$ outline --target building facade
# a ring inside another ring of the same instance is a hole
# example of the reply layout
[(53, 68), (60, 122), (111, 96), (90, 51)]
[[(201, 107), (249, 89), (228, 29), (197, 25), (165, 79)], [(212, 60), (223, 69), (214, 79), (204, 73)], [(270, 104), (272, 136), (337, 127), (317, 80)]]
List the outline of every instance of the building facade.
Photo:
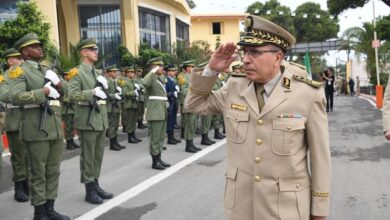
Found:
[(209, 42), (211, 46), (211, 50), (215, 50), (218, 40), (222, 43), (227, 42), (238, 42), (240, 38), (240, 31), (241, 23), (245, 18), (248, 15), (244, 13), (215, 13), (211, 14), (191, 14), (191, 22), (190, 37), (191, 41), (203, 40)]

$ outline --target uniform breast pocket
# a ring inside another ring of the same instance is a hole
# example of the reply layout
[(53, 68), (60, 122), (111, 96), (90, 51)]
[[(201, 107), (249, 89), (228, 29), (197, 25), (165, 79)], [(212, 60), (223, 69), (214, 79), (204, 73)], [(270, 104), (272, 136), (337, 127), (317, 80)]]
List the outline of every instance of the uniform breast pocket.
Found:
[(279, 118), (273, 120), (272, 141), (272, 150), (275, 154), (280, 155), (286, 156), (295, 154), (299, 149), (303, 147), (305, 142), (304, 139), (304, 134), (305, 126), (304, 121), (300, 118)]
[(249, 112), (247, 112), (235, 110), (228, 109), (226, 113), (225, 119), (225, 123), (227, 135), (227, 138), (231, 141), (235, 143), (242, 143), (245, 141), (247, 134), (249, 118)]

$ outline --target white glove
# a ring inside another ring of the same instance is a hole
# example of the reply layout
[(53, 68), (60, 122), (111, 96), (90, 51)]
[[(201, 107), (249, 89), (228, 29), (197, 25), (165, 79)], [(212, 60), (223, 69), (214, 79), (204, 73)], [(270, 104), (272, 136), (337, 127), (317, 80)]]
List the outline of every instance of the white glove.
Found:
[(178, 92), (176, 90), (174, 93), (174, 97), (177, 98), (178, 98)]
[(57, 85), (60, 81), (60, 79), (57, 74), (53, 71), (51, 70), (47, 70), (45, 74), (45, 79), (47, 79), (51, 81), (55, 87), (56, 85), (57, 87)]
[(108, 84), (106, 78), (104, 78), (104, 77), (100, 75), (100, 76), (97, 77), (97, 81), (102, 84), (102, 85), (104, 89), (108, 89)]
[(52, 88), (52, 84), (51, 86), (52, 82), (47, 82), (44, 86), (44, 88), (48, 88), (50, 91), (48, 95), (47, 96), (53, 99), (57, 99), (61, 96), (60, 95), (57, 90), (53, 87)]
[(135, 83), (135, 86), (137, 90), (140, 90), (140, 88), (139, 84)]
[(120, 95), (122, 94), (119, 93), (115, 93), (115, 99), (120, 100), (122, 99)]
[(117, 92), (118, 90), (119, 95), (122, 95), (122, 88), (118, 86), (116, 88)]
[(101, 87), (98, 87), (94, 88), (94, 95), (99, 98), (102, 99), (106, 99), (107, 97), (107, 96), (104, 92)]
[(136, 95), (137, 98), (139, 95), (139, 94), (137, 90), (134, 90), (134, 91)]
[(223, 87), (226, 83), (227, 82), (222, 81), (222, 85)]
[(175, 90), (178, 92), (180, 92), (180, 88), (177, 84), (175, 87)]
[(157, 66), (151, 70), (151, 72), (156, 73), (160, 67), (161, 66)]

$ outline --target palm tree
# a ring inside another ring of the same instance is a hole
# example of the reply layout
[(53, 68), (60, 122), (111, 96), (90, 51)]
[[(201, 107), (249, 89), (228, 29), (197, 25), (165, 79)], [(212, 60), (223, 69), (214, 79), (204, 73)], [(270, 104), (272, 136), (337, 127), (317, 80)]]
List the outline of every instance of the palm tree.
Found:
[(367, 71), (370, 76), (375, 74), (376, 67), (375, 64), (375, 51), (372, 47), (372, 42), (374, 38), (374, 29), (372, 24), (368, 22), (364, 22), (362, 27), (352, 27), (346, 30), (343, 34), (343, 39), (347, 39), (350, 43), (342, 48), (341, 49), (351, 50), (351, 49), (355, 51), (357, 55), (365, 54), (367, 57)]

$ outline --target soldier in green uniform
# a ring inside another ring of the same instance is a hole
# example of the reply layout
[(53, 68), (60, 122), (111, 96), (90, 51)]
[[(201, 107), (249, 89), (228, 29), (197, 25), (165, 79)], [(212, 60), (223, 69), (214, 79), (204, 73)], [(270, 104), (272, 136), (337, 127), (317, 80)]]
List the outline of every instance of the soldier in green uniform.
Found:
[[(122, 132), (127, 133), (127, 113), (125, 110), (124, 103), (125, 105), (126, 99), (122, 94), (122, 100), (120, 101), (121, 109), (121, 113), (120, 115), (122, 127)], [(124, 85), (127, 80), (129, 80), (127, 76), (125, 70), (129, 67), (123, 67), (121, 70), (121, 74), (118, 78), (118, 84), (122, 89), (122, 85)]]
[[(211, 126), (214, 130), (214, 138), (217, 139), (224, 139), (225, 137), (219, 130), (219, 129), (222, 123), (223, 125), (223, 115), (221, 114), (216, 114), (212, 116)], [(227, 74), (223, 72), (220, 74), (219, 74), (218, 78), (213, 87), (212, 90), (215, 91), (219, 90), (225, 83), (226, 77), (227, 79)]]
[(127, 123), (128, 143), (137, 143), (142, 141), (143, 140), (137, 138), (135, 134), (136, 127), (137, 121), (137, 100), (139, 96), (139, 93), (135, 85), (135, 71), (134, 67), (130, 67), (125, 70), (125, 71), (128, 78), (122, 86), (123, 90), (123, 95), (126, 99), (124, 106), (126, 113)]
[(106, 103), (107, 96), (104, 90), (108, 90), (108, 84), (106, 79), (98, 73), (93, 65), (98, 59), (98, 48), (93, 38), (80, 41), (77, 47), (83, 60), (78, 69), (78, 73), (71, 79), (69, 86), (70, 100), (77, 102), (75, 113), (75, 126), (80, 137), (81, 149), (80, 163), (81, 175), (81, 182), (85, 184), (86, 190), (85, 200), (92, 204), (99, 204), (103, 203), (103, 199), (111, 199), (114, 194), (104, 191), (99, 185), (98, 180), (100, 176), (101, 167), (104, 153), (104, 145), (105, 133), (108, 126)]
[(106, 70), (106, 78), (108, 82), (108, 95), (107, 110), (109, 127), (108, 128), (106, 134), (110, 141), (110, 150), (118, 151), (127, 148), (119, 143), (118, 140), (118, 131), (120, 116), (121, 109), (120, 102), (122, 98), (122, 89), (118, 86), (116, 81), (117, 73), (119, 70), (115, 65), (111, 65)]
[(139, 67), (137, 67), (135, 68), (136, 74), (136, 87), (138, 83), (138, 87), (139, 96), (137, 100), (137, 118), (138, 124), (137, 128), (142, 129), (148, 128), (147, 127), (147, 126), (143, 124), (145, 108), (145, 93), (144, 88), (142, 85), (142, 81), (143, 69)]
[(10, 86), (9, 97), (13, 105), (23, 106), (23, 117), (20, 124), (20, 138), (25, 142), (28, 153), (28, 159), (30, 166), (29, 172), (31, 187), (31, 203), (35, 207), (34, 216), (34, 220), (53, 219), (69, 220), (68, 216), (62, 215), (54, 210), (54, 202), (57, 196), (58, 184), (60, 169), (61, 158), (63, 150), (63, 132), (61, 124), (60, 109), (60, 95), (59, 91), (62, 92), (62, 83), (56, 73), (44, 67), (39, 63), (44, 55), (42, 45), (36, 33), (31, 33), (22, 37), (15, 43), (14, 48), (20, 51), (25, 62), (21, 65), (9, 71), (9, 77), (12, 81)]
[(7, 50), (2, 54), (9, 68), (4, 75), (0, 77), (0, 87), (1, 101), (6, 104), (5, 124), (4, 128), (9, 142), (9, 149), (11, 153), (11, 163), (13, 171), (14, 191), (15, 189), (14, 199), (19, 202), (27, 202), (29, 193), (28, 186), (28, 177), (27, 154), (25, 144), (19, 137), (19, 124), (22, 114), (22, 110), (19, 106), (15, 106), (10, 103), (9, 94), (9, 86), (11, 82), (9, 78), (9, 71), (22, 64), (23, 62), (20, 52), (13, 48)]
[(197, 116), (192, 113), (183, 111), (183, 106), (185, 98), (188, 92), (190, 75), (191, 75), (195, 66), (192, 60), (188, 61), (184, 61), (182, 65), (184, 71), (178, 75), (178, 83), (180, 87), (180, 91), (181, 91), (179, 100), (181, 113), (182, 127), (183, 138), (186, 140), (186, 144), (185, 151), (191, 153), (195, 153), (201, 149), (195, 146), (193, 142), (193, 139), (195, 135), (196, 126), (196, 122)]
[(80, 145), (76, 144), (74, 140), (74, 120), (75, 102), (71, 102), (69, 96), (69, 81), (73, 78), (76, 73), (77, 75), (77, 68), (73, 68), (69, 70), (64, 72), (64, 95), (61, 100), (61, 111), (62, 119), (64, 123), (65, 127), (65, 131), (66, 149), (71, 150), (78, 148), (80, 148)]
[(152, 156), (152, 169), (162, 170), (166, 167), (172, 166), (161, 159), (161, 154), (163, 149), (163, 145), (165, 137), (167, 118), (167, 94), (165, 88), (164, 82), (162, 78), (163, 72), (163, 64), (161, 56), (156, 58), (152, 59), (148, 62), (151, 70), (149, 72), (143, 79), (143, 84), (149, 97), (147, 104), (146, 117), (149, 127), (149, 133), (150, 143), (149, 143), (151, 158)]

